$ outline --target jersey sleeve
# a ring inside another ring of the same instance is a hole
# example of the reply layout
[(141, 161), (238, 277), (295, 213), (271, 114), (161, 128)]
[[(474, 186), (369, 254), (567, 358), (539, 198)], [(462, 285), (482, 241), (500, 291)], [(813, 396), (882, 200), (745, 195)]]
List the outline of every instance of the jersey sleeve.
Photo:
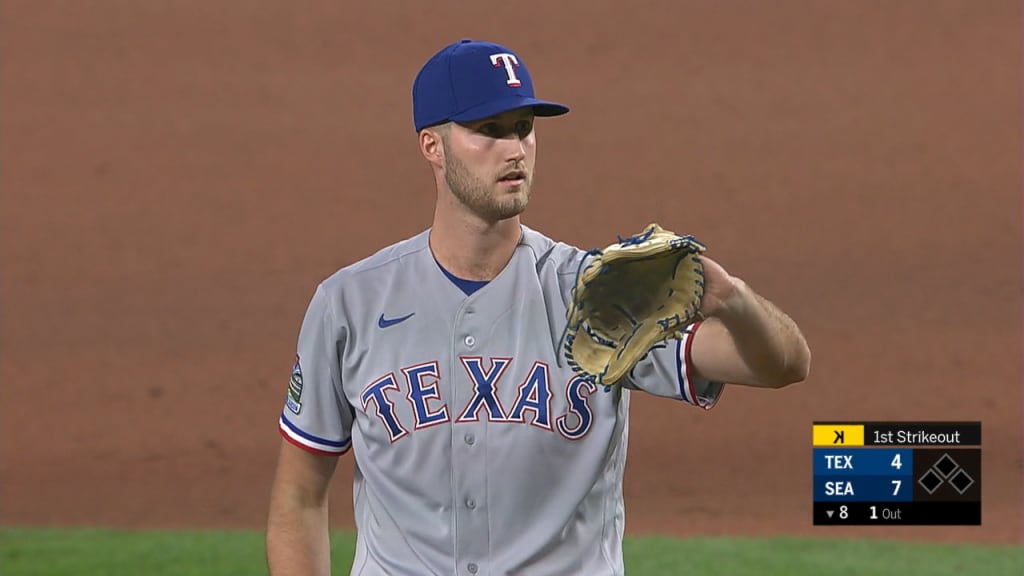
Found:
[(344, 454), (351, 446), (351, 435), (354, 413), (342, 391), (339, 351), (342, 347), (343, 332), (333, 313), (330, 298), (321, 284), (309, 303), (299, 331), (296, 356), (289, 381), (284, 406), (279, 422), (279, 431), (286, 440), (298, 447), (315, 454), (333, 456)]
[(691, 364), (691, 351), (693, 335), (701, 325), (698, 321), (680, 340), (672, 340), (655, 346), (633, 369), (628, 375), (623, 385), (628, 388), (641, 390), (657, 396), (674, 398), (707, 410), (711, 409), (718, 401), (724, 389), (724, 383), (697, 378)]

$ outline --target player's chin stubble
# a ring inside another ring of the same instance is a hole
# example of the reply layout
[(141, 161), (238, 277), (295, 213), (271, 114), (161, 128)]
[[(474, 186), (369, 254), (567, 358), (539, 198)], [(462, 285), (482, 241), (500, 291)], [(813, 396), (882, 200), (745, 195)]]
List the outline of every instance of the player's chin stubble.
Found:
[(501, 185), (494, 181), (487, 181), (473, 174), (461, 160), (448, 154), (445, 158), (445, 179), (448, 186), (457, 199), (474, 213), (487, 220), (494, 221), (515, 217), (524, 211), (531, 195), (532, 174), (528, 175), (518, 192), (510, 192), (503, 190)]

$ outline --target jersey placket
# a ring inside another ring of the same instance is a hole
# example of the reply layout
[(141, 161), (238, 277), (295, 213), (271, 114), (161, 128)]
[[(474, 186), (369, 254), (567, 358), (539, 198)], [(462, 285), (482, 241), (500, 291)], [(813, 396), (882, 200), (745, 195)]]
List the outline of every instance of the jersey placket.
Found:
[[(490, 535), (487, 500), (487, 443), (488, 411), (485, 403), (477, 412), (457, 415), (454, 425), (452, 456), (452, 478), (455, 531), (455, 557), (457, 573), (471, 576), (487, 572), (485, 565), (488, 561)], [(488, 359), (481, 352), (487, 320), (472, 303), (471, 297), (458, 312), (455, 319), (452, 364), (454, 368), (453, 393), (457, 406), (468, 406), (477, 393), (477, 385), (470, 373), (480, 374), (479, 366), (494, 371), (496, 367), (487, 367)]]

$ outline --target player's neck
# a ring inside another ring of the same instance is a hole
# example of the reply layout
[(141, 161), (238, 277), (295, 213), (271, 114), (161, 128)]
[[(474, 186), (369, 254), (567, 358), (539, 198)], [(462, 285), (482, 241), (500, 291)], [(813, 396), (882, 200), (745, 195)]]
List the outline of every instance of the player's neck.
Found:
[(459, 214), (438, 210), (435, 215), (430, 235), (429, 243), (434, 257), (448, 272), (460, 278), (468, 280), (492, 280), (505, 268), (519, 242), (522, 233), (519, 216), (495, 222), (486, 222), (478, 218), (464, 214)]

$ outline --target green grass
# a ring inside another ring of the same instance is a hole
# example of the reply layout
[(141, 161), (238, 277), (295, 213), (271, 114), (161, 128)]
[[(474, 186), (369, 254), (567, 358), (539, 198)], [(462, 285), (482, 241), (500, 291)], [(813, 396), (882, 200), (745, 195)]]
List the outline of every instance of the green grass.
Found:
[(664, 538), (632, 538), (624, 543), (627, 575), (654, 575), (753, 576), (783, 575), (788, 576), (962, 576), (1024, 576), (1024, 547), (989, 547), (958, 545), (913, 544), (874, 540), (821, 540), (790, 538), (757, 539), (735, 538), (675, 540)]
[[(792, 538), (760, 539), (675, 539), (646, 537), (627, 539), (624, 549), (628, 576), (704, 575), (709, 576), (802, 576), (945, 575), (1020, 576), (1024, 573), (1024, 547), (994, 547), (908, 544), (880, 541), (811, 540)], [(233, 576), (266, 574), (262, 534), (257, 532), (177, 532), (0, 528), (0, 574), (7, 576), (112, 576), (116, 575), (163, 576)], [(332, 538), (334, 575), (347, 575), (354, 545), (352, 534), (335, 533)]]

